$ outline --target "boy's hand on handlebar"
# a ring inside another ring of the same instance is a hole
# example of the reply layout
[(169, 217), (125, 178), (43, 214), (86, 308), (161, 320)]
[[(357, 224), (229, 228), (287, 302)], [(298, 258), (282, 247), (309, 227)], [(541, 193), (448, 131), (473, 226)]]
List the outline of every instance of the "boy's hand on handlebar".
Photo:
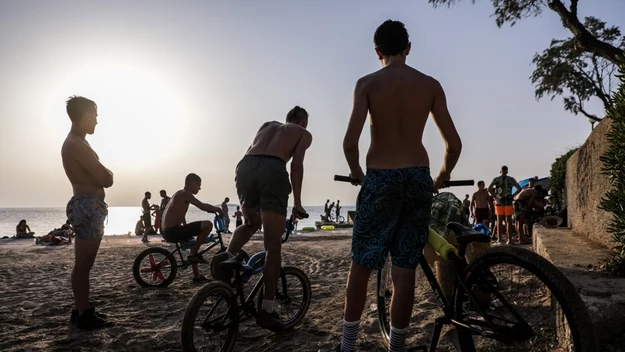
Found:
[(439, 174), (434, 181), (434, 194), (438, 194), (439, 189), (446, 188), (448, 187), (447, 182), (450, 181), (450, 174), (441, 172)]
[(361, 168), (360, 167), (357, 171), (349, 174), (349, 177), (353, 179), (357, 180), (357, 182), (352, 182), (353, 185), (357, 185), (356, 186), (361, 184), (364, 177), (365, 176)]
[(296, 218), (300, 219), (304, 218), (302, 216), (302, 214), (307, 214), (306, 210), (300, 205), (295, 205), (293, 208), (292, 213)]

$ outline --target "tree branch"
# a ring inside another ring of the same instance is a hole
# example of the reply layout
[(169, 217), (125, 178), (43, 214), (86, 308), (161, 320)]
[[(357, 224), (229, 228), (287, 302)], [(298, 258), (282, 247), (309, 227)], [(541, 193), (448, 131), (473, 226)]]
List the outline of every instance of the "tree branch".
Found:
[(548, 7), (560, 16), (563, 26), (570, 30), (573, 34), (579, 47), (584, 50), (606, 59), (612, 62), (617, 63), (623, 62), (623, 55), (624, 51), (608, 43), (601, 41), (590, 33), (579, 20), (576, 13), (577, 9), (577, 0), (572, 0), (571, 6), (571, 10), (575, 10), (575, 14), (573, 11), (569, 11), (560, 0), (550, 0), (548, 3)]
[(598, 122), (602, 120), (595, 115), (592, 115), (586, 112), (583, 108), (581, 101), (580, 100), (579, 107), (579, 112), (580, 112), (588, 118), (590, 119)]
[(571, 0), (570, 11), (573, 16), (577, 17), (578, 0)]

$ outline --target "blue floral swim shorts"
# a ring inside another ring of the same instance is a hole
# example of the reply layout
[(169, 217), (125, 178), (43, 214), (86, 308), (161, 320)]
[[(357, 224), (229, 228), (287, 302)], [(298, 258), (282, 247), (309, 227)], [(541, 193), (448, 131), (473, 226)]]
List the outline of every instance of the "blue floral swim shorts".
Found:
[(357, 201), (353, 232), (352, 247), (352, 260), (356, 263), (378, 271), (383, 266), (390, 251), (393, 266), (413, 269), (417, 266), (428, 238), (433, 194), (433, 182), (428, 167), (413, 167), (401, 169), (368, 169), (361, 186)]
[(73, 227), (77, 238), (85, 240), (96, 240), (101, 241), (104, 234), (104, 222), (108, 214), (107, 204), (99, 197), (91, 195), (74, 195), (67, 204), (66, 211), (66, 215)]

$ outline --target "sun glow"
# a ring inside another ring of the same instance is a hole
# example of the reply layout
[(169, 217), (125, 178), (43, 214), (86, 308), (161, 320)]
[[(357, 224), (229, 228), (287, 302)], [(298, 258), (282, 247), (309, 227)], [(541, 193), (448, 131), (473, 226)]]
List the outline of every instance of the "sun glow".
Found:
[(168, 138), (183, 135), (185, 126), (185, 106), (174, 89), (174, 85), (164, 72), (145, 66), (108, 62), (101, 65), (96, 69), (92, 68), (83, 75), (78, 76), (80, 83), (77, 89), (72, 90), (72, 94), (80, 94), (96, 101), (98, 105), (98, 122), (94, 136), (88, 139), (98, 144), (98, 153), (102, 159), (106, 159), (111, 166), (133, 169), (157, 165), (163, 159), (174, 155), (183, 138)]

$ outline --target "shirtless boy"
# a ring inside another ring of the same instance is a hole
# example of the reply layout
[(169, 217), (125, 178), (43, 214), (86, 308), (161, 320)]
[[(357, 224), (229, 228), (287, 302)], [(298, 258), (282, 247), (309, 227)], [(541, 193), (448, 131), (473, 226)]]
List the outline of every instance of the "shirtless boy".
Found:
[(148, 234), (149, 234), (152, 226), (151, 221), (151, 208), (149, 202), (151, 198), (151, 192), (147, 191), (142, 201), (142, 206), (143, 212), (142, 219), (144, 223), (144, 228), (145, 230), (142, 238), (142, 242), (149, 242), (148, 238)]
[(476, 224), (481, 223), (488, 227), (490, 220), (490, 212), (489, 201), (490, 195), (485, 188), (485, 181), (479, 181), (477, 185), (478, 185), (478, 191), (473, 194), (471, 202), (471, 208), (474, 215)]
[[(343, 143), (344, 152), (351, 171), (350, 176), (358, 180), (362, 187), (357, 199), (352, 245), (352, 262), (347, 283), (342, 342), (333, 351), (354, 352), (362, 312), (366, 301), (368, 281), (372, 270), (382, 269), (389, 251), (392, 259), (393, 294), (391, 306), (391, 332), (389, 352), (403, 349), (414, 300), (415, 270), (427, 239), (433, 194), (447, 181), (458, 160), (462, 145), (448, 110), (444, 92), (439, 82), (407, 65), (406, 58), (411, 48), (406, 29), (401, 22), (388, 20), (378, 27), (374, 36), (375, 50), (383, 68), (358, 80), (355, 87), (353, 109)], [(447, 146), (443, 164), (434, 183), (430, 174), (428, 154), (422, 143), (422, 136), (430, 111)], [(359, 138), (369, 111), (370, 115), (371, 144), (366, 159), (367, 172), (366, 177), (359, 163)]]
[(75, 263), (71, 276), (71, 282), (75, 303), (75, 309), (71, 312), (70, 323), (76, 323), (78, 328), (86, 330), (112, 326), (111, 322), (107, 321), (105, 315), (97, 313), (89, 301), (89, 294), (90, 286), (89, 281), (90, 271), (94, 263), (104, 232), (104, 221), (108, 214), (107, 205), (104, 201), (105, 195), (104, 189), (113, 186), (113, 173), (101, 164), (98, 156), (85, 139), (86, 135), (94, 133), (98, 115), (96, 103), (86, 98), (79, 96), (72, 96), (66, 103), (66, 111), (72, 123), (71, 129), (63, 144), (61, 152), (64, 170), (72, 186), (73, 196), (68, 203), (66, 210), (67, 217), (75, 231)]
[[(301, 200), (301, 193), (303, 177), (303, 164), (305, 153), (312, 142), (312, 134), (306, 130), (308, 119), (308, 112), (297, 105), (286, 115), (286, 124), (274, 121), (264, 123), (260, 128), (246, 154), (238, 164), (235, 171), (235, 182), (245, 224), (236, 228), (226, 252), (216, 255), (212, 265), (217, 265), (230, 256), (229, 262), (235, 261), (240, 258), (233, 258), (250, 239), (253, 234), (260, 228), (261, 220), (264, 231), (264, 244), (267, 254), (263, 273), (264, 277), (264, 297), (261, 309), (256, 319), (258, 325), (272, 331), (281, 331), (283, 326), (274, 310), (273, 304), (281, 265), (281, 240), (285, 227), (289, 195), (292, 187), (294, 201), (293, 214), (297, 215), (305, 213)], [(285, 165), (291, 158), (290, 179)]]
[(220, 208), (201, 202), (195, 197), (201, 188), (201, 178), (193, 173), (186, 175), (184, 188), (174, 193), (167, 205), (162, 216), (162, 235), (165, 240), (169, 242), (186, 242), (197, 236), (196, 242), (190, 249), (190, 253), (187, 257), (187, 261), (191, 263), (194, 277), (192, 282), (197, 283), (207, 281), (205, 277), (200, 275), (197, 263), (208, 263), (202, 256), (197, 254), (200, 248), (212, 230), (212, 223), (209, 221), (197, 221), (187, 224), (185, 217), (190, 203), (205, 212), (216, 213), (223, 217), (223, 212)]

